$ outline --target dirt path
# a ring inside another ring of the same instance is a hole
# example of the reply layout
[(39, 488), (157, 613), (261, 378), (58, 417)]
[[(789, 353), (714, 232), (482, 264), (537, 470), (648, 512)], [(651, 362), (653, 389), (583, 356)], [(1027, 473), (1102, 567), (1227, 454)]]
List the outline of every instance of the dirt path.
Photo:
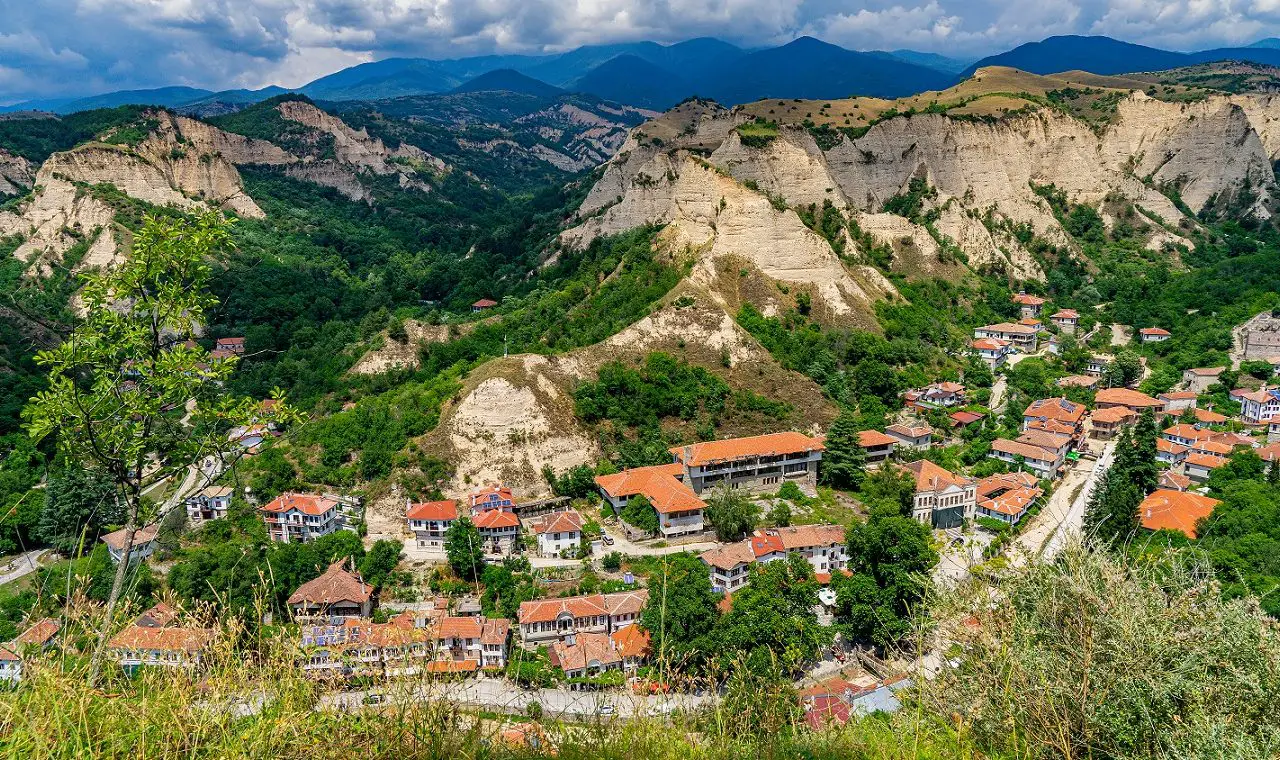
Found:
[(1111, 345), (1119, 347), (1128, 345), (1132, 339), (1126, 328), (1127, 326), (1113, 323), (1111, 326)]

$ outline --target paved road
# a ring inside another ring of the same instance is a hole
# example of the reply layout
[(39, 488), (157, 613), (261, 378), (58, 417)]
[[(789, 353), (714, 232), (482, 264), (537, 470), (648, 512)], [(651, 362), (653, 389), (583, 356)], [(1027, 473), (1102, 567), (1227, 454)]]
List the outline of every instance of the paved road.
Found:
[(1114, 452), (1115, 442), (1110, 442), (1105, 445), (1102, 453), (1097, 461), (1080, 459), (1056, 487), (1052, 496), (1032, 522), (1016, 539), (1008, 554), (1012, 565), (1020, 566), (1035, 557), (1055, 555), (1071, 536), (1080, 535), (1085, 507), (1099, 476), (1109, 465)]
[(35, 549), (19, 556), (0, 569), (4, 573), (0, 575), (0, 586), (21, 578), (39, 569), (39, 559), (51, 550), (48, 549)]
[(1071, 504), (1070, 508), (1058, 528), (1050, 536), (1041, 549), (1041, 557), (1046, 560), (1050, 560), (1072, 540), (1082, 534), (1084, 514), (1089, 500), (1096, 488), (1101, 475), (1109, 469), (1114, 459), (1116, 443), (1110, 442), (1105, 445), (1101, 454), (1089, 474), (1084, 486)]
[(481, 677), (476, 679), (450, 683), (436, 683), (414, 686), (404, 683), (390, 683), (380, 689), (326, 694), (321, 699), (317, 709), (350, 710), (365, 708), (371, 694), (381, 695), (389, 704), (401, 700), (444, 700), (463, 706), (524, 715), (530, 703), (538, 702), (544, 714), (568, 717), (601, 715), (628, 718), (665, 714), (674, 709), (689, 710), (711, 703), (712, 697), (685, 694), (646, 696), (620, 691), (578, 692), (561, 689), (522, 689), (502, 679)]

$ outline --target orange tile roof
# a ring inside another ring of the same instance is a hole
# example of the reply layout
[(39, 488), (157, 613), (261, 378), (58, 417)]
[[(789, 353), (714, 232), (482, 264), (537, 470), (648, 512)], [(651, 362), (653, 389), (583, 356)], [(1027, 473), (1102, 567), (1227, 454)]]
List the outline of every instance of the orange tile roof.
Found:
[(1023, 416), (1024, 420), (1029, 417), (1050, 419), (1072, 425), (1077, 425), (1087, 411), (1084, 405), (1069, 400), (1063, 397), (1053, 397), (1034, 401), (1024, 410)]
[(1040, 327), (1042, 324), (1041, 320), (1028, 317), (1019, 320), (1017, 324), (1030, 327)]
[(1198, 408), (1193, 411), (1195, 417), (1199, 422), (1207, 424), (1218, 424), (1225, 423), (1228, 419), (1225, 415), (1206, 409), (1200, 409)]
[(715, 547), (699, 555), (704, 562), (712, 567), (722, 570), (729, 570), (741, 564), (750, 564), (755, 561), (755, 557), (746, 541)]
[(788, 551), (792, 550), (843, 544), (845, 539), (845, 530), (841, 525), (827, 524), (806, 525), (774, 528), (768, 530), (780, 538), (784, 546)]
[(445, 639), (480, 639), (483, 629), (484, 623), (481, 618), (473, 616), (448, 616), (440, 619), (434, 630), (434, 637), (437, 641)]
[(1025, 423), (1027, 430), (1033, 430), (1069, 436), (1073, 435), (1076, 431), (1075, 427), (1069, 424), (1052, 419), (1034, 419)]
[[(696, 467), (714, 463), (761, 456), (772, 456), (824, 450), (824, 445), (819, 439), (795, 432), (781, 432), (756, 436), (699, 443), (690, 446), (689, 461), (684, 463), (691, 467)], [(669, 449), (672, 454), (682, 461), (685, 459), (684, 447), (676, 446)]]
[(1063, 320), (1078, 319), (1079, 315), (1078, 311), (1071, 309), (1062, 309), (1051, 316), (1051, 319), (1059, 319)]
[(576, 618), (592, 616), (627, 614), (638, 613), (643, 607), (649, 595), (646, 590), (636, 591), (528, 601), (521, 603), (518, 613), (519, 624), (554, 621), (559, 615), (566, 612)]
[(640, 588), (640, 590), (616, 592), (604, 595), (604, 603), (610, 615), (637, 614), (643, 609), (648, 599), (648, 591)]
[(134, 624), (139, 626), (166, 627), (177, 619), (179, 613), (172, 607), (164, 602), (159, 602), (140, 615)]
[(969, 479), (957, 475), (927, 460), (922, 459), (899, 466), (913, 476), (917, 493), (930, 492), (953, 485), (963, 488), (972, 483)]
[(1055, 455), (1040, 447), (1025, 443), (1001, 438), (996, 438), (991, 444), (991, 449), (996, 452), (1009, 454), (1015, 456), (1021, 456), (1027, 459), (1041, 461), (1051, 461)]
[(1011, 323), (997, 323), (976, 328), (976, 331), (993, 332), (1003, 334), (1033, 335), (1037, 332), (1035, 328), (1026, 325)]
[(0, 644), (0, 661), (19, 661), (21, 658), (18, 653), (13, 650), (17, 647), (11, 644)]
[(1272, 462), (1280, 457), (1280, 442), (1260, 447), (1256, 451), (1259, 457), (1268, 462)]
[(286, 601), (291, 605), (301, 605), (310, 604), (331, 605), (343, 602), (349, 602), (362, 605), (368, 602), (372, 595), (372, 588), (362, 580), (359, 574), (348, 571), (343, 566), (347, 560), (343, 559), (332, 563), (322, 575), (301, 585)]
[(458, 514), (456, 500), (442, 500), (419, 503), (411, 503), (407, 510), (407, 519), (416, 520), (447, 521), (457, 519)]
[(1192, 449), (1199, 452), (1224, 456), (1230, 455), (1233, 450), (1233, 446), (1213, 440), (1199, 440), (1192, 445)]
[(985, 477), (979, 480), (976, 485), (976, 495), (980, 498), (988, 498), (995, 494), (1010, 490), (1022, 488), (1033, 488), (1037, 486), (1038, 480), (1035, 476), (1029, 473), (1020, 471), (1011, 473), (1000, 473)]
[(638, 494), (643, 495), (660, 514), (664, 514), (705, 509), (706, 505), (692, 490), (679, 479), (683, 472), (683, 466), (677, 463), (630, 469), (620, 473), (595, 477), (596, 483), (613, 498), (629, 497)]
[(1009, 345), (1007, 341), (991, 338), (983, 338), (971, 341), (971, 346), (976, 349), (983, 350), (997, 350), (1005, 347)]
[(1179, 491), (1184, 491), (1191, 487), (1192, 482), (1190, 478), (1184, 475), (1169, 470), (1161, 472), (1159, 480), (1159, 487)]
[(1141, 328), (1139, 331), (1140, 334), (1146, 336), (1171, 336), (1170, 332), (1162, 328), (1154, 327), (1150, 327), (1148, 328)]
[(637, 624), (631, 624), (612, 634), (611, 639), (615, 650), (623, 657), (647, 657), (651, 650), (651, 642), (649, 634)]
[(1226, 369), (1224, 365), (1219, 367), (1205, 368), (1192, 368), (1186, 371), (1195, 375), (1202, 376), (1208, 376), (1215, 377), (1221, 374)]
[(1090, 416), (1091, 421), (1095, 423), (1116, 424), (1136, 419), (1137, 415), (1133, 410), (1126, 407), (1106, 407), (1093, 410)]
[(1110, 404), (1143, 408), (1147, 407), (1156, 408), (1164, 407), (1162, 402), (1143, 393), (1126, 388), (1111, 388), (1098, 391), (1095, 396), (1095, 403), (1102, 404)]
[(216, 634), (211, 629), (170, 627), (159, 628), (128, 626), (110, 640), (109, 646), (116, 649), (176, 651), (196, 652), (208, 646)]
[(858, 432), (859, 446), (863, 448), (896, 445), (898, 440), (881, 432), (874, 430), (865, 430)]
[(552, 662), (564, 671), (580, 670), (590, 666), (615, 664), (621, 662), (622, 657), (615, 649), (609, 636), (603, 634), (587, 633), (578, 633), (575, 637), (575, 642), (571, 645), (558, 641), (552, 645), (551, 656)]
[(894, 424), (886, 427), (886, 432), (896, 433), (908, 438), (917, 438), (932, 434), (932, 428), (927, 425), (914, 425)]
[[(135, 551), (143, 545), (155, 540), (159, 527), (159, 522), (135, 529), (133, 547)], [(123, 551), (125, 543), (126, 530), (122, 529), (102, 536), (101, 540), (114, 550), (118, 552)]]
[(997, 513), (1012, 516), (1020, 515), (1028, 509), (1036, 499), (1043, 495), (1043, 490), (1038, 487), (1031, 488), (1015, 488), (1003, 493), (998, 496), (980, 501), (978, 506)]
[(1195, 452), (1188, 455), (1185, 461), (1187, 465), (1192, 465), (1210, 469), (1215, 469), (1226, 464), (1227, 459), (1224, 457), (1206, 453)]
[(51, 618), (43, 618), (20, 634), (14, 641), (19, 644), (41, 646), (47, 645), (61, 629), (61, 625), (58, 621)]
[(1192, 425), (1183, 423), (1179, 423), (1169, 427), (1162, 431), (1163, 436), (1177, 437), (1192, 440), (1208, 439), (1214, 435), (1211, 431), (1202, 430)]
[(450, 660), (437, 660), (427, 663), (425, 670), (431, 674), (441, 674), (470, 673), (479, 670), (479, 661), (472, 659), (465, 659), (456, 661)]
[(957, 411), (949, 415), (956, 425), (967, 425), (984, 419), (986, 415), (965, 411)]
[(483, 298), (478, 300), (472, 304), (473, 307), (486, 308), (496, 306), (497, 302), (491, 299)]
[(1034, 429), (1026, 430), (1017, 438), (1017, 442), (1024, 443), (1039, 447), (1055, 453), (1067, 446), (1072, 440), (1070, 436)]
[(1038, 305), (1042, 305), (1046, 302), (1045, 298), (1040, 297), (1024, 293), (1014, 294), (1012, 301), (1017, 304), (1037, 306)]
[(1085, 375), (1072, 375), (1059, 378), (1055, 383), (1060, 387), (1077, 387), (1090, 388), (1094, 386), (1098, 383), (1098, 378)]
[(747, 542), (753, 554), (757, 558), (776, 553), (781, 554), (786, 552), (786, 548), (780, 537), (775, 534), (758, 531), (748, 538)]
[(491, 485), (479, 489), (470, 493), (468, 497), (472, 507), (476, 506), (477, 502), (481, 502), (493, 498), (514, 502), (513, 492), (510, 488), (499, 485)]
[(1161, 489), (1151, 493), (1139, 504), (1139, 516), (1142, 527), (1152, 530), (1170, 529), (1179, 531), (1191, 538), (1196, 538), (1196, 521), (1208, 517), (1220, 502), (1211, 498), (1190, 492)]
[(1247, 447), (1253, 447), (1255, 443), (1254, 439), (1250, 436), (1244, 434), (1232, 432), (1215, 433), (1208, 439), (1214, 442), (1223, 444), (1232, 448)]
[(1198, 394), (1191, 391), (1181, 391), (1179, 392), (1168, 392), (1158, 394), (1158, 398), (1165, 400), (1194, 400), (1198, 399)]
[(569, 510), (549, 514), (545, 516), (534, 525), (534, 532), (538, 534), (570, 532), (581, 532), (583, 524), (582, 519), (576, 511)]
[(488, 509), (474, 516), (472, 525), (481, 530), (491, 530), (519, 526), (519, 518), (512, 512), (496, 509)]
[(313, 516), (321, 516), (336, 508), (337, 502), (333, 499), (320, 495), (285, 492), (261, 508), (263, 511), (275, 513), (284, 513), (295, 509), (305, 514)]
[(481, 635), (481, 640), (482, 644), (505, 644), (509, 636), (511, 621), (505, 618), (491, 618), (485, 620)]
[(1177, 455), (1185, 454), (1189, 449), (1185, 446), (1173, 442), (1164, 438), (1158, 438), (1156, 442), (1157, 451)]

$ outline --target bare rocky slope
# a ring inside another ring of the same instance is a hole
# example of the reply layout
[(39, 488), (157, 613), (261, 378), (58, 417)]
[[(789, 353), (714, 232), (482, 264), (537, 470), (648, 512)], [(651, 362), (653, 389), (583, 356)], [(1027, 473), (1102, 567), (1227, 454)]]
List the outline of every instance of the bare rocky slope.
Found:
[[(745, 108), (727, 110), (710, 103), (689, 102), (636, 129), (581, 205), (576, 226), (561, 235), (573, 247), (647, 223), (665, 223), (674, 242), (698, 253), (701, 269), (725, 255), (743, 258), (777, 281), (812, 283), (828, 312), (835, 317), (869, 314), (868, 305), (893, 293), (869, 277), (866, 254), (855, 241), (845, 240), (843, 262), (824, 238), (809, 231), (791, 208), (830, 201), (875, 243), (893, 249), (892, 268), (908, 276), (962, 276), (965, 267), (946, 252), (959, 248), (968, 267), (996, 266), (1018, 279), (1042, 279), (1042, 266), (1010, 233), (1023, 224), (1054, 245), (1073, 247), (1045, 199), (1036, 194), (1032, 185), (1056, 185), (1072, 202), (1102, 208), (1105, 201), (1129, 201), (1152, 220), (1149, 248), (1189, 244), (1177, 233), (1195, 225), (1165, 193), (1173, 191), (1197, 214), (1213, 204), (1245, 203), (1257, 215), (1267, 217), (1278, 193), (1270, 162), (1280, 147), (1280, 99), (1267, 95), (1210, 96), (1191, 103), (1165, 102), (1135, 90), (1120, 99), (1108, 124), (1091, 124), (1052, 108), (1023, 109), (997, 118), (961, 118), (935, 112), (893, 116), (886, 101), (872, 104), (880, 116), (858, 137), (832, 130), (826, 148), (819, 146), (811, 129), (784, 123), (762, 139), (744, 140), (739, 129), (755, 119)], [(915, 178), (937, 192), (923, 204), (937, 213), (930, 230), (882, 210), (888, 200), (906, 192)]]

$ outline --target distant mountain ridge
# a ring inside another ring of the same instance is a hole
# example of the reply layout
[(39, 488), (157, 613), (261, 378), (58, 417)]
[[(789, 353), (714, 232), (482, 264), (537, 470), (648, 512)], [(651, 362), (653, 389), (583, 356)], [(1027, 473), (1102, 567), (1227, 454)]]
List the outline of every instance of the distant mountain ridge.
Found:
[(81, 98), (38, 99), (0, 107), (0, 113), (37, 110), (61, 114), (127, 104), (158, 105), (206, 115), (228, 112), (285, 92), (298, 92), (319, 101), (378, 101), (401, 97), (496, 89), (543, 95), (558, 92), (578, 92), (634, 106), (664, 109), (691, 96), (712, 98), (729, 106), (771, 97), (821, 99), (858, 95), (896, 98), (924, 91), (944, 89), (984, 66), (1006, 66), (1042, 75), (1079, 69), (1103, 75), (1166, 70), (1228, 59), (1280, 67), (1280, 38), (1265, 38), (1245, 47), (1219, 48), (1189, 53), (1163, 50), (1100, 36), (1063, 35), (1030, 42), (973, 63), (938, 54), (904, 50), (856, 52), (806, 36), (777, 47), (748, 51), (716, 38), (698, 38), (667, 45), (648, 41), (585, 46), (562, 53), (542, 55), (490, 55), (455, 59), (391, 58), (354, 65), (290, 90), (274, 86), (256, 90), (229, 90), (218, 92), (182, 86), (112, 92)]

